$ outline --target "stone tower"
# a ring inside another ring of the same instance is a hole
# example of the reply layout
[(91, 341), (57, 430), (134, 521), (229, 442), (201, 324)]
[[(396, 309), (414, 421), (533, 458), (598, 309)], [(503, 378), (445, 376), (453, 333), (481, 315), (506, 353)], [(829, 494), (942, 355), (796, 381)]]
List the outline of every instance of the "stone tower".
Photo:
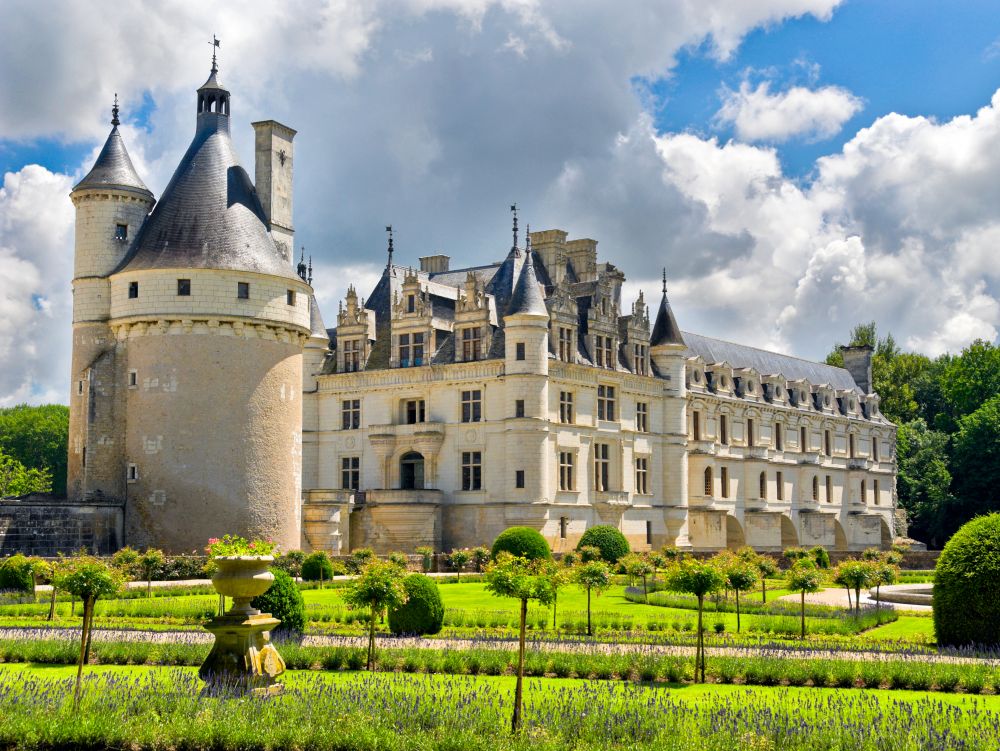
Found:
[(154, 197), (136, 173), (119, 130), (117, 97), (112, 112), (112, 130), (92, 169), (74, 188), (70, 195), (76, 210), (76, 219), (73, 288), (73, 325), (68, 472), (68, 497), (79, 500), (124, 498), (125, 472), (120, 422), (123, 418), (120, 386), (121, 366), (109, 324), (111, 300), (109, 275), (123, 259), (131, 241), (140, 230), (154, 202)]
[[(76, 285), (91, 272), (103, 275), (94, 297), (103, 301), (110, 340), (102, 357), (113, 359), (113, 398), (101, 452), (87, 461), (86, 490), (119, 496), (125, 501), (125, 537), (128, 544), (182, 552), (201, 547), (208, 538), (230, 533), (273, 539), (286, 550), (300, 547), (300, 524), (303, 351), (311, 332), (311, 285), (297, 275), (271, 235), (269, 218), (247, 173), (239, 164), (230, 136), (230, 92), (220, 83), (214, 61), (210, 77), (197, 92), (196, 134), (156, 207), (142, 223), (153, 198), (140, 183), (115, 190), (144, 198), (143, 208), (130, 215), (127, 249), (92, 270), (81, 266), (81, 248), (88, 258), (97, 253), (78, 236)], [(89, 176), (73, 192), (79, 207), (90, 184)], [(75, 344), (74, 367), (91, 355)], [(91, 466), (108, 484), (98, 487), (90, 480)], [(106, 218), (103, 231), (115, 232), (117, 218)]]

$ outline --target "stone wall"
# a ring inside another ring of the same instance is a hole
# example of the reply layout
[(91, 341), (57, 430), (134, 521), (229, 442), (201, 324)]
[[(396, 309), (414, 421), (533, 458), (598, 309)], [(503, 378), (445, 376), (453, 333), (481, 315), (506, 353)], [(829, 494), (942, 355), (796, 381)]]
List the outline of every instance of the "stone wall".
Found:
[(0, 500), (0, 557), (17, 553), (50, 557), (61, 553), (70, 553), (84, 548), (89, 552), (99, 554), (111, 554), (123, 545), (123, 504), (115, 502), (96, 502), (80, 503), (39, 497), (22, 500)]

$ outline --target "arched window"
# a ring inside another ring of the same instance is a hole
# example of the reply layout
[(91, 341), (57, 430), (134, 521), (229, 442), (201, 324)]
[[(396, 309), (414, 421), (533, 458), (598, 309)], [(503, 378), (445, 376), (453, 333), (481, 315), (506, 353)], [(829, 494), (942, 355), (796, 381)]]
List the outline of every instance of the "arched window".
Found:
[(767, 500), (767, 483), (766, 472), (761, 471), (759, 477), (759, 498), (763, 500)]
[(849, 457), (853, 459), (856, 455), (856, 447), (855, 436), (852, 432), (849, 436)]
[(709, 497), (713, 496), (713, 479), (711, 467), (706, 467), (704, 474), (704, 492), (705, 496)]
[(750, 418), (747, 421), (747, 446), (752, 447), (755, 445), (755, 423), (754, 419)]
[(824, 453), (827, 457), (832, 456), (832, 438), (830, 430), (824, 430)]
[(819, 501), (819, 486), (818, 477), (814, 476), (812, 479), (812, 501)]
[(872, 459), (875, 463), (879, 461), (879, 455), (878, 446), (879, 448), (878, 436), (873, 435), (871, 441), (872, 439)]
[(420, 453), (414, 452), (408, 452), (401, 457), (400, 462), (400, 485), (401, 489), (424, 489), (424, 458)]
[(728, 423), (726, 415), (720, 415), (719, 422), (719, 440), (722, 445), (728, 445), (729, 441), (728, 434)]
[(808, 435), (806, 426), (800, 426), (800, 452), (805, 452), (809, 450), (808, 443)]
[(775, 423), (774, 428), (774, 448), (779, 451), (783, 450), (783, 425), (780, 423)]

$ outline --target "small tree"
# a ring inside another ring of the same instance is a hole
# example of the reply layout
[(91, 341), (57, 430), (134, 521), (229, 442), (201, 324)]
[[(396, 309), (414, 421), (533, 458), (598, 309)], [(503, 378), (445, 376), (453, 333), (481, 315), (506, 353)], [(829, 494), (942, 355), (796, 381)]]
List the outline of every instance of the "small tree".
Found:
[(672, 590), (696, 595), (698, 607), (695, 678), (700, 674), (701, 683), (705, 681), (705, 661), (703, 615), (704, 600), (706, 596), (722, 589), (726, 582), (724, 575), (717, 567), (710, 562), (688, 559), (677, 563), (667, 574), (667, 586)]
[(492, 558), (490, 549), (484, 546), (479, 546), (472, 549), (471, 553), (473, 562), (477, 573), (482, 573), (486, 565)]
[(803, 640), (806, 634), (805, 617), (805, 594), (819, 591), (822, 583), (822, 575), (810, 557), (804, 557), (795, 561), (786, 573), (786, 581), (789, 589), (800, 593), (800, 620), (801, 626), (800, 635)]
[(408, 560), (406, 555), (399, 551), (394, 551), (389, 553), (388, 558), (387, 556), (389, 562), (400, 567), (404, 570), (406, 570), (408, 566)]
[(154, 575), (164, 563), (164, 555), (161, 550), (154, 548), (148, 548), (139, 556), (139, 565), (147, 582), (147, 597), (151, 597), (151, 582)]
[(360, 548), (352, 552), (346, 564), (349, 572), (353, 574), (357, 574), (369, 564), (377, 559), (374, 551), (370, 548)]
[(36, 556), (28, 557), (32, 586), (32, 601), (37, 603), (37, 587), (40, 581), (51, 577), (51, 566), (43, 559)]
[(580, 561), (580, 554), (576, 551), (570, 551), (563, 552), (560, 562), (566, 568), (570, 569), (576, 566)]
[(583, 546), (576, 549), (580, 557), (580, 561), (585, 564), (591, 562), (603, 560), (602, 558), (600, 549), (594, 546)]
[(647, 558), (652, 568), (652, 575), (651, 579), (655, 589), (656, 579), (658, 572), (664, 570), (667, 566), (669, 561), (664, 554), (655, 551), (648, 554)]
[(754, 563), (737, 558), (725, 571), (726, 578), (729, 588), (733, 589), (735, 593), (737, 624), (737, 633), (741, 632), (740, 593), (756, 586), (759, 576), (759, 570)]
[(810, 552), (801, 547), (795, 546), (784, 549), (783, 555), (789, 562), (794, 564), (799, 559), (810, 557)]
[(140, 556), (139, 552), (128, 546), (126, 546), (117, 551), (112, 557), (112, 565), (119, 569), (130, 582), (138, 573)]
[(874, 585), (875, 565), (868, 561), (850, 559), (843, 562), (836, 568), (835, 581), (854, 591), (854, 607), (856, 616), (860, 616), (860, 596), (861, 590)]
[(557, 620), (557, 604), (558, 590), (572, 581), (572, 573), (569, 569), (554, 562), (546, 560), (540, 564), (540, 575), (545, 577), (552, 592), (552, 607), (553, 627), (554, 631), (558, 629)]
[(598, 554), (598, 559), (583, 563), (574, 572), (574, 579), (577, 585), (587, 593), (587, 636), (593, 636), (591, 617), (591, 597), (592, 593), (599, 595), (611, 585), (612, 581), (611, 571), (607, 564), (600, 560)]
[(456, 571), (457, 578), (457, 582), (460, 583), (460, 576), (461, 572), (468, 564), (472, 557), (471, 552), (467, 549), (456, 549), (447, 555), (448, 564)]
[(275, 566), (287, 572), (293, 579), (302, 577), (302, 566), (306, 557), (306, 553), (301, 550), (292, 550), (282, 554), (275, 562)]
[(683, 556), (681, 549), (676, 546), (666, 546), (662, 548), (662, 553), (668, 562), (674, 562), (680, 560)]
[(304, 581), (319, 581), (319, 589), (323, 589), (325, 581), (330, 580), (334, 574), (334, 570), (333, 565), (326, 551), (320, 550), (309, 554), (302, 563), (301, 568), (301, 575)]
[(95, 603), (101, 597), (110, 597), (120, 593), (124, 586), (124, 578), (119, 570), (109, 566), (97, 559), (87, 556), (75, 559), (72, 564), (60, 572), (58, 579), (60, 588), (81, 599), (83, 606), (83, 620), (74, 699), (74, 710), (78, 707), (81, 686), (83, 666), (87, 656), (87, 648), (89, 644)]
[(654, 570), (652, 565), (646, 557), (637, 553), (630, 553), (619, 559), (619, 564), (624, 570), (626, 574), (631, 580), (637, 578), (642, 579), (643, 589), (644, 603), (648, 605), (648, 592), (646, 582), (648, 577)]
[(759, 555), (754, 562), (760, 574), (760, 578), (762, 590), (762, 603), (766, 604), (767, 588), (767, 578), (776, 575), (779, 569), (777, 563), (772, 557), (765, 555)]
[(370, 671), (374, 669), (375, 661), (375, 637), (376, 619), (383, 610), (399, 607), (407, 601), (407, 596), (403, 581), (406, 573), (394, 564), (375, 560), (365, 566), (345, 592), (344, 599), (347, 604), (356, 608), (370, 608), (368, 651), (366, 669)]
[(432, 547), (426, 546), (420, 546), (415, 549), (415, 553), (421, 556), (422, 560), (422, 569), (425, 574), (430, 572), (433, 566), (434, 550)]
[(876, 562), (872, 566), (873, 580), (876, 590), (876, 610), (880, 610), (880, 587), (883, 585), (891, 585), (897, 581), (899, 574), (899, 570), (897, 566), (885, 560)]
[(815, 546), (809, 550), (810, 557), (812, 557), (817, 567), (821, 569), (829, 569), (831, 565), (830, 555), (824, 546)]
[(544, 576), (539, 575), (542, 564), (538, 560), (532, 561), (501, 551), (485, 573), (487, 591), (497, 596), (514, 598), (520, 600), (519, 621), (519, 646), (514, 706), (511, 727), (514, 733), (519, 731), (522, 724), (523, 682), (527, 611), (529, 600), (535, 600), (543, 604), (547, 604), (552, 601), (553, 595), (549, 580)]

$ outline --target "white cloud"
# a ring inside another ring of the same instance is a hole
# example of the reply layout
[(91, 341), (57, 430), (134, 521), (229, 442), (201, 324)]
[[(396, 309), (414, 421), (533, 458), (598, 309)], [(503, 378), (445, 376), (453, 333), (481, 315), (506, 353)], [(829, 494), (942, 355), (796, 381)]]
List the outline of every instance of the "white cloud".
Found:
[(844, 123), (863, 108), (863, 101), (842, 87), (827, 86), (816, 89), (794, 86), (779, 92), (771, 93), (769, 82), (763, 81), (754, 88), (745, 80), (736, 91), (725, 88), (723, 95), (723, 103), (715, 118), (717, 123), (733, 125), (738, 138), (747, 141), (764, 141), (780, 143), (796, 137), (820, 140), (831, 137), (840, 131)]

